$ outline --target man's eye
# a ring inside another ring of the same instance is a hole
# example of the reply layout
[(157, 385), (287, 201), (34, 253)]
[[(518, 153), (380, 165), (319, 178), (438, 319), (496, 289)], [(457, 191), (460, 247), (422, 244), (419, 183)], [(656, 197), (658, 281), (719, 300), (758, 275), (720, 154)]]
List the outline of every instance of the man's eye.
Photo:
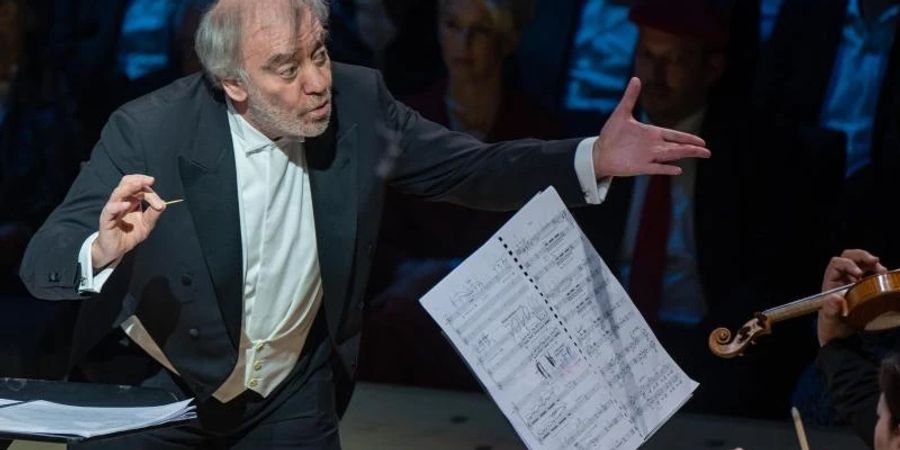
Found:
[(326, 61), (327, 59), (327, 52), (323, 49), (314, 54), (314, 61), (318, 63), (322, 63)]
[(296, 75), (297, 71), (297, 66), (288, 66), (284, 68), (279, 71), (279, 75), (284, 78), (292, 78)]

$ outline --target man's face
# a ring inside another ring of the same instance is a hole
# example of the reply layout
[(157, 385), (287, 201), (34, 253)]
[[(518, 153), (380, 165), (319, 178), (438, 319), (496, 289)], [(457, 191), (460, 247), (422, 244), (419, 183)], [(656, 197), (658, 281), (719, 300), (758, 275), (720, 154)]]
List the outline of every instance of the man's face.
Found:
[(312, 137), (320, 135), (328, 128), (331, 112), (331, 63), (324, 45), (325, 30), (308, 7), (294, 20), (290, 20), (297, 14), (290, 8), (289, 1), (274, 2), (258, 2), (265, 7), (256, 7), (245, 16), (242, 41), (242, 58), (247, 80), (223, 83), (228, 94), (248, 121), (270, 138), (274, 139), (285, 136), (302, 137)]
[(696, 111), (705, 104), (710, 87), (720, 77), (723, 64), (721, 54), (709, 54), (704, 48), (704, 44), (698, 39), (677, 35), (642, 25), (635, 51), (635, 75), (642, 80), (641, 106), (653, 123), (663, 126), (672, 126)]

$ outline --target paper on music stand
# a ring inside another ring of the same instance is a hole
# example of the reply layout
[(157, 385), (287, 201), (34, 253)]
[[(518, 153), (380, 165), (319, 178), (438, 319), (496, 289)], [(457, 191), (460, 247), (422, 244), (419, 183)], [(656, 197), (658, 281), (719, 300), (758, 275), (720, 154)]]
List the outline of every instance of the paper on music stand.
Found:
[(420, 300), (472, 369), (529, 449), (636, 449), (687, 401), (698, 384), (686, 376), (661, 346), (634, 304), (573, 220), (554, 188), (549, 188), (532, 199), (486, 243)]
[(25, 401), (15, 401), (0, 398), (0, 432), (14, 434), (66, 438), (70, 437), (88, 438), (163, 425), (167, 423), (184, 421), (197, 417), (190, 399), (165, 405), (137, 407), (91, 407), (67, 405), (43, 400)]

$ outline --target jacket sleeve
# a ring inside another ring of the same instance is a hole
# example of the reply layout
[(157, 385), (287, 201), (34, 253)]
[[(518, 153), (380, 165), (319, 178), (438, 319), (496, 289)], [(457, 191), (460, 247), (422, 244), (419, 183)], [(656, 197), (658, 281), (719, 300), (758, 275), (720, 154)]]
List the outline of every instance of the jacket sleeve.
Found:
[(144, 169), (140, 152), (134, 118), (122, 109), (112, 115), (92, 153), (90, 160), (84, 164), (62, 203), (54, 210), (29, 242), (20, 269), (20, 276), (30, 293), (38, 298), (48, 300), (74, 300), (85, 296), (77, 291), (81, 274), (78, 265), (78, 253), (86, 238), (98, 229), (99, 215), (110, 194), (125, 174), (143, 173)]
[(871, 447), (873, 446), (873, 436), (877, 418), (876, 409), (880, 393), (878, 378), (878, 366), (873, 356), (864, 352), (860, 338), (855, 336), (847, 339), (835, 339), (821, 348), (817, 357), (816, 365), (825, 376), (828, 392), (831, 396), (836, 410), (840, 418), (848, 420), (858, 435)]
[(392, 147), (386, 153), (392, 159), (387, 179), (399, 191), (427, 200), (444, 201), (479, 209), (494, 210), (510, 210), (520, 207), (533, 195), (549, 186), (554, 186), (566, 203), (572, 206), (585, 204), (585, 197), (575, 172), (575, 151), (581, 139), (550, 141), (527, 139), (486, 144), (466, 134), (451, 131), (426, 119), (410, 108), (393, 99), (378, 75), (375, 85), (378, 91), (379, 107), (384, 114), (386, 140)]

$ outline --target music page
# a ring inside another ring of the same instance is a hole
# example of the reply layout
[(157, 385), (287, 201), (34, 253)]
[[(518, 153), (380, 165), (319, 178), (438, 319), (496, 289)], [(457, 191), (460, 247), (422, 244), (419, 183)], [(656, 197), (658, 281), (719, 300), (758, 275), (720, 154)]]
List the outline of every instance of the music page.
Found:
[(687, 377), (666, 353), (618, 281), (582, 233), (555, 190), (549, 187), (530, 201), (488, 241), (419, 301), (438, 323), (530, 449), (636, 449), (688, 399), (698, 384)]

